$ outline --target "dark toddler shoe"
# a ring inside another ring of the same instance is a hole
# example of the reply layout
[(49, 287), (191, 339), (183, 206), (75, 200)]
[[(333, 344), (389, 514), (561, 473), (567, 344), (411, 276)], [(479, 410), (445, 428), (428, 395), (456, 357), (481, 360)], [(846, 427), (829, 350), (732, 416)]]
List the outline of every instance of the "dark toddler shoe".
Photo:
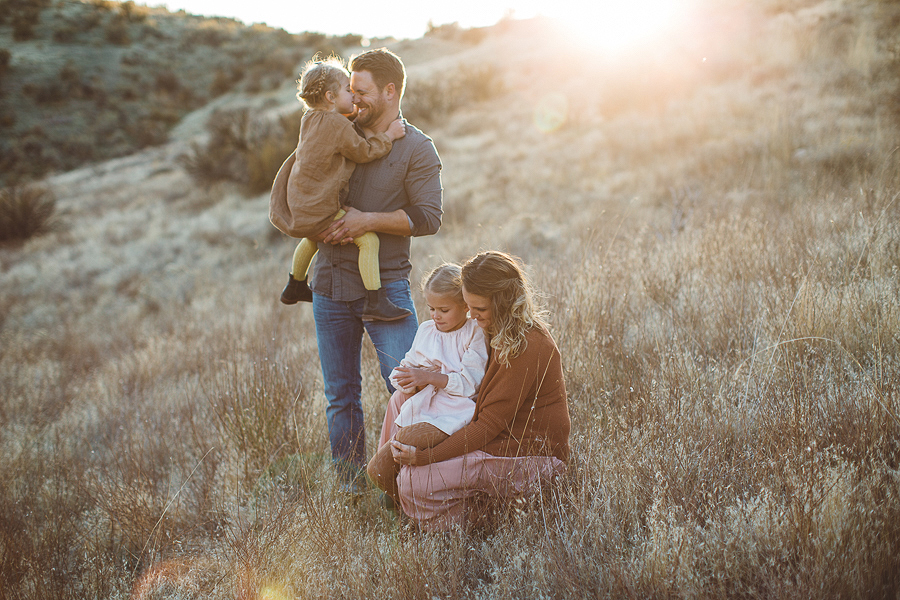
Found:
[(306, 279), (302, 280), (298, 280), (294, 279), (293, 275), (289, 275), (289, 280), (283, 291), (280, 298), (281, 302), (287, 305), (291, 305), (301, 301), (306, 302), (312, 302), (312, 293), (309, 287)]
[(409, 310), (397, 306), (390, 301), (383, 288), (378, 290), (371, 290), (367, 292), (366, 301), (362, 317), (362, 321), (393, 321), (402, 319), (412, 314)]

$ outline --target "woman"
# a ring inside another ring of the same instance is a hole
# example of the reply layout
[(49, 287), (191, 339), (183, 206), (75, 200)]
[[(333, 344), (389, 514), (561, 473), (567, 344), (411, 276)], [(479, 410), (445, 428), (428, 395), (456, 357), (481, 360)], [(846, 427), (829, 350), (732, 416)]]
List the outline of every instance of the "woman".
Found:
[(463, 295), (470, 313), (489, 339), (490, 354), (486, 371), (476, 401), (474, 416), (469, 424), (432, 448), (417, 448), (392, 439), (394, 431), (393, 421), (408, 396), (398, 393), (391, 398), (382, 432), (382, 444), (390, 440), (394, 460), (401, 465), (398, 481), (401, 506), (405, 513), (425, 530), (445, 530), (471, 520), (466, 510), (478, 496), (509, 498), (538, 491), (541, 484), (564, 471), (569, 452), (568, 442), (570, 423), (560, 353), (535, 305), (530, 285), (517, 260), (505, 253), (491, 251), (478, 254), (462, 267)]

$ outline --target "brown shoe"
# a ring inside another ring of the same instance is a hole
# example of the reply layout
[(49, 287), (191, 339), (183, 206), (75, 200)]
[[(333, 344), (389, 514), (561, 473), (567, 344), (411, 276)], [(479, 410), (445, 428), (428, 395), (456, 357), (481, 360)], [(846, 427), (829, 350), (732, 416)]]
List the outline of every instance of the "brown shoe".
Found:
[(390, 301), (383, 288), (378, 290), (371, 290), (367, 292), (366, 301), (362, 317), (362, 321), (391, 321), (400, 320), (412, 314), (409, 310), (397, 306)]
[(289, 280), (282, 293), (280, 298), (281, 302), (287, 305), (293, 305), (300, 301), (307, 302), (312, 302), (312, 293), (309, 287), (306, 279), (302, 280), (298, 280), (294, 279), (293, 275), (289, 275)]

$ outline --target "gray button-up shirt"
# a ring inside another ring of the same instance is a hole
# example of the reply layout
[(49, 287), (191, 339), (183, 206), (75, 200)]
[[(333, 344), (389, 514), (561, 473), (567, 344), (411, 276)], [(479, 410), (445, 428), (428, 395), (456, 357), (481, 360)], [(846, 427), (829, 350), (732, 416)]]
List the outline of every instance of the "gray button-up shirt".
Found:
[[(390, 212), (400, 209), (405, 211), (411, 224), (412, 236), (433, 235), (441, 226), (442, 207), (441, 162), (432, 140), (418, 129), (406, 122), (406, 136), (395, 141), (389, 154), (372, 162), (357, 165), (349, 183), (349, 194), (343, 204), (365, 212)], [(366, 292), (358, 267), (359, 250), (355, 244), (339, 245), (319, 243), (315, 262), (311, 271), (311, 290), (337, 301), (351, 301), (364, 297)], [(382, 285), (410, 277), (410, 237), (378, 233), (380, 241), (379, 257)]]

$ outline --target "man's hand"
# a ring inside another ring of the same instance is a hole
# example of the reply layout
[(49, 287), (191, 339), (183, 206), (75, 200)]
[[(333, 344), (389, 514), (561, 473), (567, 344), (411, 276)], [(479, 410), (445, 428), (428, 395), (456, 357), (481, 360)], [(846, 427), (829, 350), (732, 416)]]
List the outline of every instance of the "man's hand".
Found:
[(317, 243), (321, 242), (328, 243), (333, 245), (344, 244), (352, 242), (353, 238), (348, 236), (349, 230), (345, 225), (344, 217), (332, 222), (325, 230), (314, 236), (308, 236), (310, 240)]
[(346, 213), (343, 217), (331, 223), (329, 227), (318, 235), (309, 237), (312, 241), (328, 243), (334, 245), (351, 243), (357, 238), (367, 232), (372, 231), (393, 235), (404, 236), (409, 236), (411, 232), (409, 219), (404, 211), (400, 209), (388, 213), (372, 212), (362, 212), (354, 207), (344, 207)]
[[(344, 244), (353, 242), (353, 240), (372, 230), (370, 214), (371, 215), (376, 213), (366, 213), (352, 207), (343, 207), (347, 213), (338, 221), (342, 223), (343, 231), (343, 237), (339, 238), (339, 241), (329, 241), (333, 244), (339, 243)], [(338, 239), (337, 234), (333, 238)]]
[(310, 236), (310, 239), (315, 242), (323, 242), (334, 246), (348, 244), (371, 229), (368, 229), (370, 219), (367, 215), (372, 213), (365, 213), (349, 206), (344, 206), (346, 214), (338, 220), (331, 223), (326, 230), (315, 236)]

